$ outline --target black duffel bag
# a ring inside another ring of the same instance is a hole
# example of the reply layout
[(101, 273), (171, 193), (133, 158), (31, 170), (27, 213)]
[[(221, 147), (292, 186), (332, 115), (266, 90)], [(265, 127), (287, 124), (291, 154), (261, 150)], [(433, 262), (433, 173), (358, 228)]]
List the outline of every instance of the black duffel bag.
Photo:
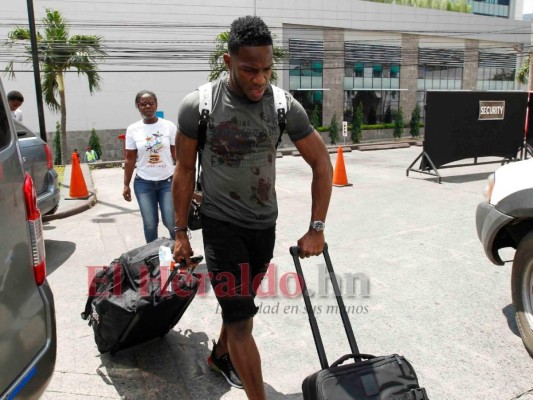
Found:
[[(194, 297), (198, 288), (199, 276), (186, 270), (176, 268), (170, 273), (166, 282), (161, 282), (161, 271), (159, 265), (159, 246), (174, 247), (174, 240), (161, 238), (123, 254), (109, 265), (95, 275), (89, 288), (89, 294), (84, 310), (81, 314), (83, 320), (87, 320), (93, 329), (95, 341), (99, 352), (104, 353), (108, 352), (113, 353), (164, 335), (176, 325)], [(202, 257), (198, 257), (192, 262), (200, 262)], [(168, 289), (170, 283), (172, 290)]]

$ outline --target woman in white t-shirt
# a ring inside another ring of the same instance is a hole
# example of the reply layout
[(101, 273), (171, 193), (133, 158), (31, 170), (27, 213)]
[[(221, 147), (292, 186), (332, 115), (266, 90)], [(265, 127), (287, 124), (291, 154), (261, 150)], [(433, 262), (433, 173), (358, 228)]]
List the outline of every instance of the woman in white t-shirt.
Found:
[(143, 90), (136, 95), (135, 104), (141, 115), (142, 119), (132, 124), (127, 128), (125, 140), (126, 157), (124, 171), (124, 183), (123, 196), (126, 201), (131, 201), (130, 181), (136, 164), (137, 168), (136, 175), (134, 179), (134, 190), (142, 216), (145, 237), (147, 244), (158, 237), (158, 207), (161, 211), (162, 222), (167, 228), (171, 238), (175, 239), (174, 224), (174, 212), (171, 191), (175, 160), (175, 137), (178, 129), (174, 123), (156, 116), (157, 106), (157, 96), (151, 91)]

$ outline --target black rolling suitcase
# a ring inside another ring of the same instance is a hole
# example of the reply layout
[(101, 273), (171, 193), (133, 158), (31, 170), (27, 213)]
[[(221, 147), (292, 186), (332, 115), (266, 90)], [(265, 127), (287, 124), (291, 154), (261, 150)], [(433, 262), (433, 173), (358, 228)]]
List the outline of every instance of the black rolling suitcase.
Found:
[[(302, 389), (304, 400), (428, 400), (425, 388), (420, 388), (416, 374), (411, 364), (402, 356), (396, 354), (385, 356), (376, 356), (360, 353), (353, 332), (333, 269), (329, 255), (327, 245), (325, 245), (323, 253), (338, 305), (339, 310), (349, 343), (351, 352), (329, 365), (308, 293), (298, 255), (298, 247), (291, 247), (290, 251), (295, 264), (306, 307), (313, 336), (322, 369), (305, 378), (302, 384)], [(352, 363), (342, 364), (352, 358)]]
[[(102, 353), (110, 352), (112, 354), (120, 350), (163, 336), (177, 324), (197, 292), (199, 276), (186, 270), (175, 268), (168, 275), (167, 281), (162, 285), (159, 263), (159, 247), (164, 246), (173, 249), (174, 241), (163, 237), (153, 242), (125, 253), (115, 260), (107, 267), (97, 273), (91, 283), (85, 309), (81, 314), (83, 320), (88, 320), (93, 329), (98, 350)], [(200, 262), (203, 257), (196, 257), (193, 262)]]

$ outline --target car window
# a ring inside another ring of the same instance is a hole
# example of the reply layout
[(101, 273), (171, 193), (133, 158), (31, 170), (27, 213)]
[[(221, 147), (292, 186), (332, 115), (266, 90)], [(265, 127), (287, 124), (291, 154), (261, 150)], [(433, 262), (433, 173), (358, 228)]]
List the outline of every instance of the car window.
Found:
[(12, 141), (11, 135), (11, 131), (9, 125), (9, 121), (11, 117), (10, 113), (7, 113), (4, 104), (0, 103), (0, 149), (4, 148)]
[(34, 138), (37, 136), (27, 128), (17, 123), (15, 123), (15, 128), (17, 135), (17, 136), (19, 139), (26, 138)]

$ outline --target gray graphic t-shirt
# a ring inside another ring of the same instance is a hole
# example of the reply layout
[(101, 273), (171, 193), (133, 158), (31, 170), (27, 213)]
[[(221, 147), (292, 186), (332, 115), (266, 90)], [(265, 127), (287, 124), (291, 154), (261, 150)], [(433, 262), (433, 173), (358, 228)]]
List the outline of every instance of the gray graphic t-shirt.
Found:
[[(209, 217), (254, 229), (268, 228), (274, 225), (278, 214), (275, 187), (276, 144), (279, 136), (279, 126), (270, 85), (260, 102), (254, 103), (231, 92), (228, 88), (225, 80), (213, 81), (213, 104), (202, 159), (202, 171), (201, 180), (203, 192), (202, 213)], [(293, 142), (305, 137), (313, 131), (305, 110), (290, 94), (286, 93), (287, 100), (286, 123), (286, 131)], [(178, 118), (179, 131), (191, 138), (196, 139), (200, 115), (199, 110), (199, 94), (196, 90), (185, 97), (180, 107)]]

